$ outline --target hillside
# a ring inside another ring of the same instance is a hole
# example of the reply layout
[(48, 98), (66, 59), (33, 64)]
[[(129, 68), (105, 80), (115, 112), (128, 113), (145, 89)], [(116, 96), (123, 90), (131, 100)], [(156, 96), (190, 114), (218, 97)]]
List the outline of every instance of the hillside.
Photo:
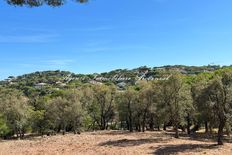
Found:
[(76, 74), (65, 71), (51, 71), (37, 72), (16, 77), (12, 76), (1, 82), (0, 97), (1, 108), (0, 123), (0, 136), (5, 139), (17, 137), (23, 138), (27, 134), (52, 135), (58, 133), (74, 132), (76, 134), (83, 131), (104, 130), (123, 130), (143, 132), (163, 129), (164, 130), (171, 126), (175, 131), (174, 137), (179, 139), (180, 135), (179, 129), (190, 136), (198, 131), (204, 126), (206, 133), (213, 134), (213, 129), (218, 127), (218, 145), (223, 145), (223, 138), (230, 139), (229, 136), (225, 136), (223, 130), (229, 133), (230, 129), (225, 127), (225, 123), (231, 123), (230, 119), (232, 115), (231, 110), (227, 110), (227, 107), (231, 107), (232, 85), (232, 67), (208, 66), (197, 67), (195, 66), (182, 66), (167, 66), (150, 68), (145, 66), (129, 70), (121, 69), (99, 74)]
[(179, 72), (183, 74), (190, 75), (194, 75), (205, 72), (211, 72), (216, 70), (222, 68), (222, 67), (216, 65), (200, 66), (188, 66), (178, 65), (172, 66), (168, 66), (156, 67), (151, 68), (144, 66), (137, 68), (129, 70), (125, 69), (119, 69), (108, 72), (101, 73), (87, 74), (77, 74), (66, 71), (62, 71), (58, 70), (54, 71), (50, 71), (36, 72), (19, 76), (18, 77), (10, 76), (6, 79), (2, 81), (0, 81), (0, 85), (6, 87), (16, 88), (17, 89), (22, 90), (27, 94), (28, 89), (32, 89), (41, 90), (41, 89), (49, 91), (49, 92), (62, 89), (68, 88), (72, 88), (77, 87), (82, 84), (90, 84), (113, 83), (117, 85), (119, 89), (123, 89), (129, 85), (135, 85), (138, 81), (143, 80), (155, 80), (164, 79), (168, 77), (171, 72)]

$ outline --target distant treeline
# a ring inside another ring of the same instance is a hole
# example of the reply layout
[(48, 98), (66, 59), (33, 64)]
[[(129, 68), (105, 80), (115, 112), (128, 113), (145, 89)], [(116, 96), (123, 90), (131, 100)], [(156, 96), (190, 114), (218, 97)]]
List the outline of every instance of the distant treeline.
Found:
[[(82, 84), (87, 83), (100, 82), (105, 84), (109, 84), (109, 83), (122, 86), (126, 86), (135, 85), (138, 81), (143, 80), (164, 79), (168, 77), (167, 73), (172, 72), (178, 72), (185, 75), (195, 75), (206, 72), (212, 72), (221, 69), (226, 68), (226, 66), (222, 67), (217, 65), (199, 66), (191, 66), (175, 65), (173, 66), (169, 66), (153, 67), (153, 68), (145, 66), (129, 70), (127, 69), (119, 69), (108, 72), (101, 73), (87, 74), (76, 74), (66, 71), (49, 71), (37, 72), (16, 77), (11, 76), (5, 80), (0, 81), (0, 85), (7, 86), (11, 85), (11, 88), (16, 88), (24, 91), (30, 87), (34, 87), (37, 84), (41, 83), (45, 83), (47, 88), (51, 87), (50, 91), (55, 91), (51, 88), (73, 88)], [(67, 84), (65, 86), (59, 84)], [(123, 81), (125, 84), (121, 84)]]
[[(204, 127), (206, 132), (210, 134), (214, 128), (218, 128), (218, 144), (223, 144), (223, 138), (225, 131), (228, 135), (231, 131), (232, 119), (232, 68), (228, 67), (227, 68), (219, 69), (209, 72), (204, 72), (197, 74), (185, 74), (178, 71), (168, 71), (169, 77), (167, 80), (140, 81), (132, 85), (127, 85), (124, 89), (120, 89), (113, 83), (69, 83), (69, 87), (63, 87), (59, 89), (54, 89), (51, 85), (47, 87), (35, 88), (32, 79), (20, 78), (24, 81), (30, 80), (32, 84), (26, 86), (18, 81), (17, 85), (5, 84), (0, 87), (0, 136), (6, 139), (14, 137), (23, 138), (25, 133), (48, 134), (71, 132), (78, 133), (82, 131), (103, 130), (111, 129), (143, 132), (147, 130), (166, 130), (166, 126), (172, 126), (175, 131), (175, 137), (179, 138), (179, 129), (189, 134), (195, 133), (200, 127)], [(41, 75), (41, 80), (47, 80), (52, 82), (52, 79), (43, 79)], [(60, 71), (59, 74), (64, 74)]]

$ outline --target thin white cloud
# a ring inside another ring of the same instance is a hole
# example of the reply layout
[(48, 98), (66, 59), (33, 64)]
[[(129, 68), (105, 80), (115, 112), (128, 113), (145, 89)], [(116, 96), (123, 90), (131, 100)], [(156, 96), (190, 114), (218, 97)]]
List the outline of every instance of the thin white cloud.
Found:
[(36, 61), (32, 63), (33, 62), (27, 63), (18, 63), (17, 67), (18, 66), (20, 68), (33, 68), (37, 70), (41, 70), (56, 69), (65, 69), (67, 67), (71, 66), (76, 61), (69, 59), (52, 59), (50, 60), (42, 60)]
[(121, 51), (125, 52), (127, 51), (129, 52), (134, 50), (135, 49), (143, 51), (150, 51), (155, 50), (155, 48), (151, 46), (134, 45), (122, 45), (114, 46), (110, 46), (104, 45), (106, 46), (99, 46), (85, 47), (77, 49), (78, 52), (90, 54), (92, 53), (107, 52), (123, 52)]
[(89, 47), (85, 48), (79, 49), (80, 52), (87, 53), (91, 53), (102, 52), (109, 51), (112, 49), (108, 47), (95, 47), (87, 48)]
[(154, 2), (160, 3), (167, 2), (169, 0), (151, 0)]
[(51, 42), (57, 40), (58, 35), (56, 34), (35, 34), (31, 35), (0, 35), (0, 43), (42, 43)]
[(44, 63), (44, 64), (49, 66), (52, 67), (64, 67), (69, 65), (73, 63), (74, 61), (75, 60), (67, 59), (55, 59), (51, 60), (46, 60), (41, 62)]
[(114, 28), (111, 26), (96, 26), (94, 27), (79, 28), (71, 28), (66, 30), (73, 31), (78, 31), (93, 32), (104, 31), (108, 30), (112, 30)]

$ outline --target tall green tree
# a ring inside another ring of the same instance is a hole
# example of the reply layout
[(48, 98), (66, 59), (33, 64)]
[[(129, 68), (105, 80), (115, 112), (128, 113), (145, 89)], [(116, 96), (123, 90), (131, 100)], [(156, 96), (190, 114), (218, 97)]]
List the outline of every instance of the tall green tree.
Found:
[(75, 90), (69, 90), (62, 96), (56, 97), (50, 100), (47, 105), (46, 108), (46, 119), (47, 117), (50, 122), (51, 126), (51, 128), (55, 129), (59, 132), (61, 130), (63, 131), (63, 135), (69, 129), (73, 131), (75, 133), (80, 129), (83, 116), (85, 114), (82, 108), (80, 101), (80, 97), (77, 91)]
[(194, 78), (191, 84), (191, 93), (193, 101), (193, 104), (196, 110), (195, 115), (197, 122), (195, 122), (197, 128), (196, 129), (200, 127), (201, 124), (204, 124), (205, 128), (205, 133), (208, 133), (210, 128), (210, 132), (211, 131), (215, 121), (214, 116), (211, 105), (208, 101), (208, 92), (206, 91), (208, 86), (209, 86), (210, 81), (213, 77), (213, 73), (203, 73), (194, 77)]
[(16, 134), (18, 138), (23, 138), (29, 123), (28, 121), (30, 116), (29, 113), (30, 106), (28, 104), (28, 99), (25, 97), (24, 97), (22, 93), (16, 90), (12, 89), (1, 89), (0, 92), (0, 112), (5, 118), (7, 125), (12, 132), (12, 135)]
[(175, 137), (178, 138), (179, 138), (179, 127), (184, 121), (185, 112), (186, 108), (188, 108), (190, 101), (189, 103), (190, 90), (188, 86), (186, 84), (182, 75), (178, 74), (173, 74), (168, 80), (162, 81), (158, 91), (159, 91), (159, 101), (158, 101), (164, 109), (163, 111), (165, 111), (168, 118), (172, 123), (175, 130)]
[(142, 130), (144, 133), (146, 125), (148, 116), (148, 114), (151, 114), (151, 109), (154, 105), (154, 89), (152, 87), (151, 83), (143, 83), (140, 90), (139, 95), (140, 111), (141, 109), (142, 115)]
[(93, 108), (96, 113), (95, 114), (94, 118), (98, 125), (101, 130), (104, 130), (108, 128), (110, 122), (112, 122), (115, 117), (115, 110), (116, 108), (115, 103), (116, 89), (114, 86), (110, 85), (111, 86), (103, 85), (95, 85), (93, 88), (93, 97), (94, 99), (90, 106), (91, 107)]
[(4, 117), (1, 113), (0, 115), (0, 137), (7, 138), (5, 137), (9, 134), (10, 130)]
[(133, 132), (135, 113), (135, 108), (137, 103), (138, 105), (138, 92), (132, 87), (128, 87), (126, 91), (122, 92), (121, 91), (117, 97), (117, 101), (119, 116), (119, 120), (120, 118), (121, 123), (126, 122), (127, 126), (127, 129), (131, 132)]
[(228, 119), (232, 117), (232, 71), (229, 69), (225, 69), (216, 73), (214, 78), (209, 85), (206, 90), (205, 90), (208, 95), (208, 101), (212, 108), (212, 110), (215, 115), (217, 119), (218, 127), (218, 145), (223, 145), (223, 128), (224, 130), (226, 123), (231, 119)]

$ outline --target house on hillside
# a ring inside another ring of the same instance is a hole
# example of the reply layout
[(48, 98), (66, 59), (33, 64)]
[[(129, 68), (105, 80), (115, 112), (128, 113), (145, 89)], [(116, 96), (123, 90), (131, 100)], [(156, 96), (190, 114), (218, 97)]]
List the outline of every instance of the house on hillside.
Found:
[(39, 89), (41, 89), (45, 87), (46, 86), (48, 85), (45, 83), (37, 83), (39, 84), (36, 84), (35, 83), (34, 88)]
[(117, 87), (120, 89), (125, 89), (127, 85), (125, 82), (121, 82), (117, 84)]
[(56, 85), (60, 86), (61, 87), (65, 87), (66, 85), (67, 84), (59, 81), (55, 83), (57, 84)]
[(93, 80), (92, 80), (88, 82), (91, 84), (96, 85), (102, 85), (104, 83), (100, 82)]

